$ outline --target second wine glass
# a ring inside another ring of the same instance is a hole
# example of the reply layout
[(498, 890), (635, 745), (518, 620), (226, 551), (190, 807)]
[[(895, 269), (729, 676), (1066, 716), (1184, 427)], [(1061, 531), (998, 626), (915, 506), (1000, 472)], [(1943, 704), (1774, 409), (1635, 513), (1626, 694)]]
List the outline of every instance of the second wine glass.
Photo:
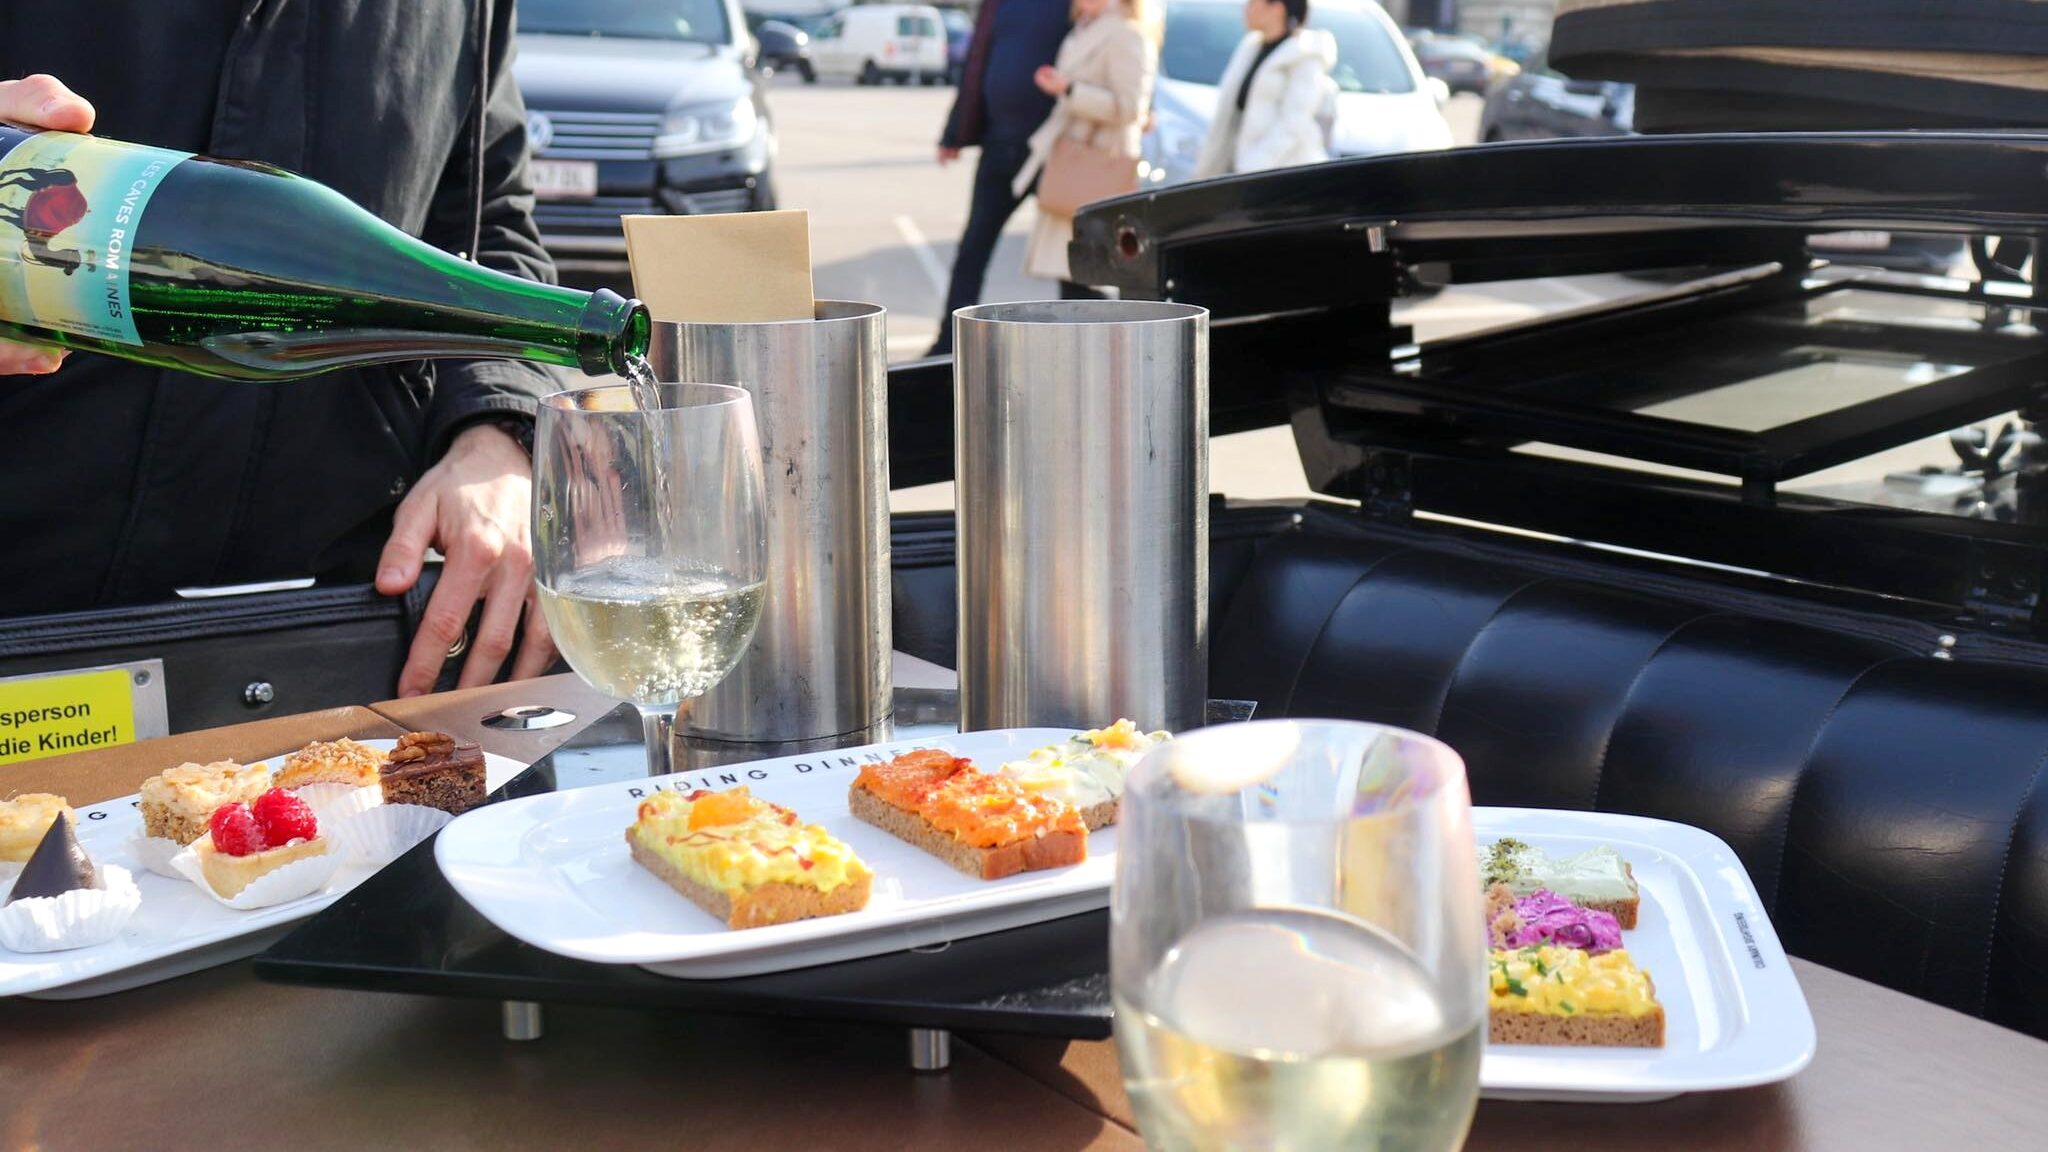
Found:
[(708, 690), (730, 672), (750, 643), (760, 617), (766, 574), (766, 538), (761, 454), (751, 396), (728, 384), (657, 384), (659, 408), (641, 409), (624, 385), (560, 392), (543, 400), (537, 420), (534, 461), (533, 544), (538, 598), (556, 643), (573, 669), (594, 688), (639, 706), (646, 738), (650, 775), (669, 772), (669, 735), (675, 706)]

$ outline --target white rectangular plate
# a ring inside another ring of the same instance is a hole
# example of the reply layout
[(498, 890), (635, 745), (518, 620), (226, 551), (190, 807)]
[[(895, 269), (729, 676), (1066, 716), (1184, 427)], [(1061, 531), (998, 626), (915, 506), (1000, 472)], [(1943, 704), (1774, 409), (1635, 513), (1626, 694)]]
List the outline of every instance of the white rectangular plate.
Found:
[(1641, 894), (1638, 928), (1624, 932), (1624, 944), (1637, 964), (1649, 973), (1667, 1016), (1666, 1046), (1658, 1049), (1489, 1045), (1481, 1069), (1482, 1093), (1490, 1098), (1643, 1101), (1690, 1092), (1738, 1088), (1784, 1080), (1805, 1067), (1815, 1053), (1816, 1033), (1808, 1005), (1753, 884), (1731, 847), (1709, 832), (1687, 825), (1620, 814), (1481, 807), (1474, 812), (1475, 834), (1482, 844), (1509, 835), (1555, 854), (1570, 854), (1604, 845), (1615, 849), (1632, 866)]
[[(634, 964), (680, 978), (722, 978), (794, 969), (930, 945), (1106, 906), (1114, 873), (1116, 828), (1094, 832), (1085, 864), (993, 882), (977, 881), (848, 814), (845, 795), (858, 767), (916, 747), (940, 747), (989, 768), (1072, 735), (1067, 728), (974, 733), (757, 762), (624, 784), (608, 784), (500, 803), (463, 815), (441, 832), (435, 852), (442, 871), (457, 891), (504, 932), (544, 950), (592, 962)], [(1495, 1046), (1488, 1048), (1480, 1078), (1485, 1095), (1498, 1098), (1635, 1101), (1772, 1082), (1792, 1076), (1810, 1060), (1816, 1043), (1812, 1019), (1781, 945), (1739, 860), (1723, 841), (1703, 830), (1669, 822), (1603, 813), (1483, 808), (1475, 811), (1475, 831), (1483, 843), (1509, 834), (1559, 854), (1608, 844), (1632, 864), (1642, 894), (1639, 927), (1624, 934), (1629, 951), (1652, 976), (1667, 1013), (1667, 1045), (1657, 1050)], [(724, 789), (742, 784), (849, 842), (875, 873), (874, 897), (861, 912), (733, 932), (630, 860), (623, 837), (641, 799), (656, 789)]]
[[(228, 909), (187, 881), (166, 879), (148, 871), (128, 852), (127, 841), (143, 828), (136, 795), (77, 808), (79, 841), (96, 862), (120, 866), (132, 873), (142, 894), (142, 904), (121, 935), (105, 944), (67, 951), (26, 954), (0, 947), (0, 996), (24, 995), (66, 998), (108, 994), (249, 956), (275, 940), (286, 927), (325, 908), (373, 873), (366, 865), (344, 865), (326, 891), (286, 904), (245, 912)], [(496, 789), (525, 768), (519, 762), (486, 754), (487, 789)], [(387, 751), (395, 740), (362, 740), (362, 744)], [(267, 757), (272, 765), (295, 748)], [(0, 881), (1, 896), (13, 881)]]
[[(588, 961), (644, 965), (669, 976), (721, 978), (794, 969), (936, 944), (1106, 906), (1115, 862), (1115, 828), (1090, 834), (1088, 859), (1079, 865), (987, 882), (966, 876), (923, 851), (849, 815), (848, 790), (861, 764), (884, 761), (912, 748), (939, 747), (988, 769), (1074, 735), (1072, 729), (1016, 729), (949, 736), (756, 762), (623, 784), (599, 785), (501, 803), (465, 814), (442, 830), (435, 852), (442, 871), (457, 892), (506, 933), (548, 951)], [(876, 875), (869, 905), (858, 912), (754, 929), (733, 931), (631, 860), (623, 837), (642, 798), (656, 790), (722, 789), (741, 785), (823, 827), (852, 847)]]
[(596, 196), (598, 189), (598, 167), (595, 161), (571, 160), (555, 160), (536, 158), (529, 161), (529, 171), (537, 199), (548, 200), (590, 199)]

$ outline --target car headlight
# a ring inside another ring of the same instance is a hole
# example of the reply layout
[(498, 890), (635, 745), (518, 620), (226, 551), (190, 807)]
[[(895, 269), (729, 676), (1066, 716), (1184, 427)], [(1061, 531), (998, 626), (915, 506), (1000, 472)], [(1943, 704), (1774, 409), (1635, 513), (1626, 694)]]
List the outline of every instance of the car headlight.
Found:
[(733, 101), (678, 107), (667, 112), (653, 144), (653, 154), (659, 159), (730, 147), (748, 142), (757, 130), (757, 115), (750, 98), (743, 97)]

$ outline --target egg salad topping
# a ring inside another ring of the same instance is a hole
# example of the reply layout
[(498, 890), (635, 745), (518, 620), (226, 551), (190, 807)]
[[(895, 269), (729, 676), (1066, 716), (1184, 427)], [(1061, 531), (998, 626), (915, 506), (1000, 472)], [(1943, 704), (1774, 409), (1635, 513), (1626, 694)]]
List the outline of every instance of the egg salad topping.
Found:
[(725, 892), (775, 882), (806, 886), (828, 893), (868, 872), (851, 848), (818, 825), (805, 825), (788, 810), (753, 797), (743, 787), (726, 792), (658, 793), (642, 803), (629, 834), (697, 882)]
[(1166, 731), (1143, 732), (1129, 719), (1120, 719), (1108, 727), (1080, 733), (1060, 744), (1037, 750), (1024, 759), (1007, 763), (1000, 770), (1030, 791), (1055, 795), (1073, 806), (1084, 807), (1121, 796), (1126, 776), (1147, 751), (1172, 737)]
[(1490, 961), (1490, 1007), (1496, 1010), (1530, 1012), (1569, 1016), (1592, 1012), (1643, 1016), (1656, 1009), (1654, 991), (1649, 976), (1634, 965), (1627, 951), (1618, 949), (1594, 957), (1580, 950), (1551, 946), (1492, 951)]
[(1113, 798), (1113, 793), (1095, 778), (1076, 770), (1058, 748), (1041, 748), (1022, 760), (1004, 764), (1001, 772), (1029, 792), (1057, 797), (1075, 807), (1087, 807)]

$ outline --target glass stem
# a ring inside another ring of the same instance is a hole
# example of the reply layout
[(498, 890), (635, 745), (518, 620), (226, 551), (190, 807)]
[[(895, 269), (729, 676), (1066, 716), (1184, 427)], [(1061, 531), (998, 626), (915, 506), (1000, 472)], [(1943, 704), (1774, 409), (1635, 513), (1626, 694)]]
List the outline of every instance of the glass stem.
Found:
[(674, 706), (635, 704), (642, 720), (648, 770), (649, 777), (668, 775), (672, 770), (672, 740), (675, 711)]

